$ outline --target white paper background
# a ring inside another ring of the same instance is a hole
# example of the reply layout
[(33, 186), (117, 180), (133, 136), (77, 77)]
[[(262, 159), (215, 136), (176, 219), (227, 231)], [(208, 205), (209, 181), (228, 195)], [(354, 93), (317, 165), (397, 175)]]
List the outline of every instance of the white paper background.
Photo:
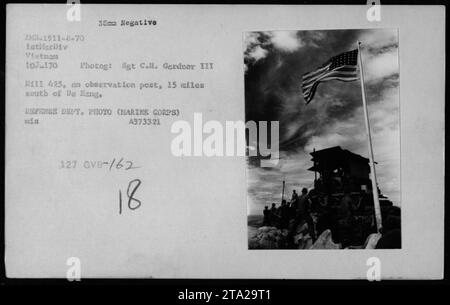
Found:
[[(367, 22), (366, 6), (183, 6), (115, 5), (82, 5), (82, 22), (72, 23), (66, 21), (66, 5), (8, 5), (7, 18), (6, 105), (6, 264), (8, 277), (66, 277), (67, 257), (80, 257), (83, 277), (229, 278), (366, 278), (366, 260), (373, 255), (381, 259), (381, 278), (441, 278), (443, 269), (444, 204), (443, 195), (444, 83), (445, 79), (444, 36), (445, 8), (437, 6), (382, 6), (382, 22)], [(23, 108), (34, 105), (23, 98), (24, 80), (46, 78), (24, 68), (24, 34), (29, 33), (86, 34), (86, 42), (62, 54), (60, 71), (53, 76), (64, 81), (107, 80), (203, 80), (209, 89), (201, 91), (116, 92), (100, 100), (41, 100), (33, 106), (103, 106), (180, 108), (185, 120), (192, 121), (194, 112), (202, 112), (205, 120), (244, 120), (244, 85), (242, 32), (257, 30), (300, 30), (388, 27), (399, 29), (401, 128), (402, 250), (331, 251), (327, 250), (302, 251), (282, 250), (252, 251), (247, 248), (246, 162), (243, 157), (205, 158), (178, 158), (171, 155), (170, 119), (157, 129), (133, 128), (113, 118), (86, 117), (68, 120), (60, 116), (53, 119), (45, 118), (39, 126), (23, 125)], [(114, 74), (98, 72), (79, 73), (79, 61), (112, 62), (116, 65), (123, 61), (138, 62), (142, 61), (195, 63), (212, 60), (216, 68), (213, 73), (181, 71), (177, 73), (168, 71), (127, 73), (119, 70)], [(122, 156), (135, 160), (143, 168), (131, 173), (110, 173), (103, 171), (62, 171), (57, 169), (60, 160), (106, 160)], [(134, 178), (143, 180), (139, 193), (144, 205), (134, 212), (117, 213), (117, 191)], [(149, 17), (159, 21), (155, 28), (101, 28), (96, 25), (99, 19), (139, 19)]]

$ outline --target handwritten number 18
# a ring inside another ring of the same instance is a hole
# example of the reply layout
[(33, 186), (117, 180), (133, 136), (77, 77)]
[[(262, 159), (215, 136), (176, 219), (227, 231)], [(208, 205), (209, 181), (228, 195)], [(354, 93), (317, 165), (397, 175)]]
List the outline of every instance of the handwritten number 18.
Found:
[[(141, 205), (141, 201), (139, 199), (135, 198), (135, 194), (142, 182), (138, 179), (135, 179), (129, 182), (126, 194), (127, 201), (127, 205), (130, 210), (134, 210), (138, 209)], [(119, 214), (122, 214), (123, 207), (122, 206), (122, 201), (123, 201), (122, 197), (122, 192), (123, 191), (119, 190)]]

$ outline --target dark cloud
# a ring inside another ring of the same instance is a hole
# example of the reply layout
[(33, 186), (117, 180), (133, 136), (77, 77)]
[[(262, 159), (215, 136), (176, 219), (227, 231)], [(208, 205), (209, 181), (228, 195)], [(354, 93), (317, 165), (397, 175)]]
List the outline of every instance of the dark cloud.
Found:
[[(308, 140), (306, 135), (309, 129), (317, 129), (322, 122), (310, 120), (307, 125), (299, 125), (295, 132), (289, 132), (294, 126), (296, 121), (305, 121), (304, 117), (314, 117), (318, 109), (314, 107), (306, 107), (301, 92), (301, 76), (305, 73), (314, 70), (333, 56), (356, 47), (355, 43), (360, 31), (337, 30), (330, 31), (297, 32), (297, 36), (305, 45), (294, 52), (287, 53), (283, 50), (279, 50), (270, 44), (270, 35), (263, 33), (258, 34), (256, 40), (246, 52), (259, 46), (268, 51), (267, 55), (263, 60), (253, 61), (246, 56), (247, 69), (245, 77), (246, 120), (261, 121), (280, 121), (281, 150), (294, 150), (301, 149)], [(341, 83), (337, 86), (332, 83), (325, 83), (320, 85), (313, 103), (331, 96), (338, 101), (346, 99), (346, 103), (339, 103), (340, 106), (333, 106), (327, 109), (327, 116), (332, 120), (339, 120), (346, 117), (360, 102), (360, 97), (356, 96), (359, 91), (347, 89), (358, 84)]]

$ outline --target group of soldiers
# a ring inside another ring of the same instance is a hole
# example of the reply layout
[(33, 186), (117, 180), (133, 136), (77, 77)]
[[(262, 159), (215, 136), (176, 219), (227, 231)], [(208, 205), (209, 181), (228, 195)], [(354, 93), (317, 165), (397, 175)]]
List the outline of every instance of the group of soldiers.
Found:
[(270, 208), (266, 206), (263, 213), (264, 215), (263, 226), (269, 226), (276, 227), (281, 230), (288, 230), (288, 238), (292, 239), (297, 232), (299, 225), (307, 224), (307, 230), (313, 241), (326, 229), (330, 229), (333, 234), (333, 240), (340, 243), (345, 246), (363, 242), (365, 237), (369, 235), (374, 226), (373, 219), (369, 210), (368, 217), (363, 217), (365, 207), (370, 199), (364, 192), (356, 195), (346, 191), (338, 198), (316, 194), (313, 188), (308, 192), (307, 188), (303, 188), (300, 195), (294, 189), (290, 201), (282, 200), (281, 205), (277, 207), (274, 202)]
[(308, 225), (308, 229), (311, 237), (315, 240), (315, 226), (311, 214), (313, 203), (307, 189), (303, 188), (300, 196), (295, 189), (293, 191), (292, 196), (290, 201), (282, 200), (281, 205), (277, 208), (275, 203), (273, 203), (270, 209), (265, 205), (264, 214), (263, 226), (271, 226), (276, 227), (282, 230), (287, 229), (291, 235), (295, 233), (294, 230), (301, 224), (306, 222)]

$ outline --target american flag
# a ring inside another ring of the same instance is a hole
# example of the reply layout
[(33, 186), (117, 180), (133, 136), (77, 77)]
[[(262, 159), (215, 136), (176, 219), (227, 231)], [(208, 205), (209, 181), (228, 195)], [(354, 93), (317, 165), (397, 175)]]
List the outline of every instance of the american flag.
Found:
[(338, 55), (333, 57), (320, 67), (314, 71), (304, 74), (302, 78), (302, 89), (304, 98), (307, 104), (312, 100), (314, 96), (319, 83), (331, 80), (350, 81), (354, 81), (358, 79), (356, 69), (358, 52), (358, 48)]

